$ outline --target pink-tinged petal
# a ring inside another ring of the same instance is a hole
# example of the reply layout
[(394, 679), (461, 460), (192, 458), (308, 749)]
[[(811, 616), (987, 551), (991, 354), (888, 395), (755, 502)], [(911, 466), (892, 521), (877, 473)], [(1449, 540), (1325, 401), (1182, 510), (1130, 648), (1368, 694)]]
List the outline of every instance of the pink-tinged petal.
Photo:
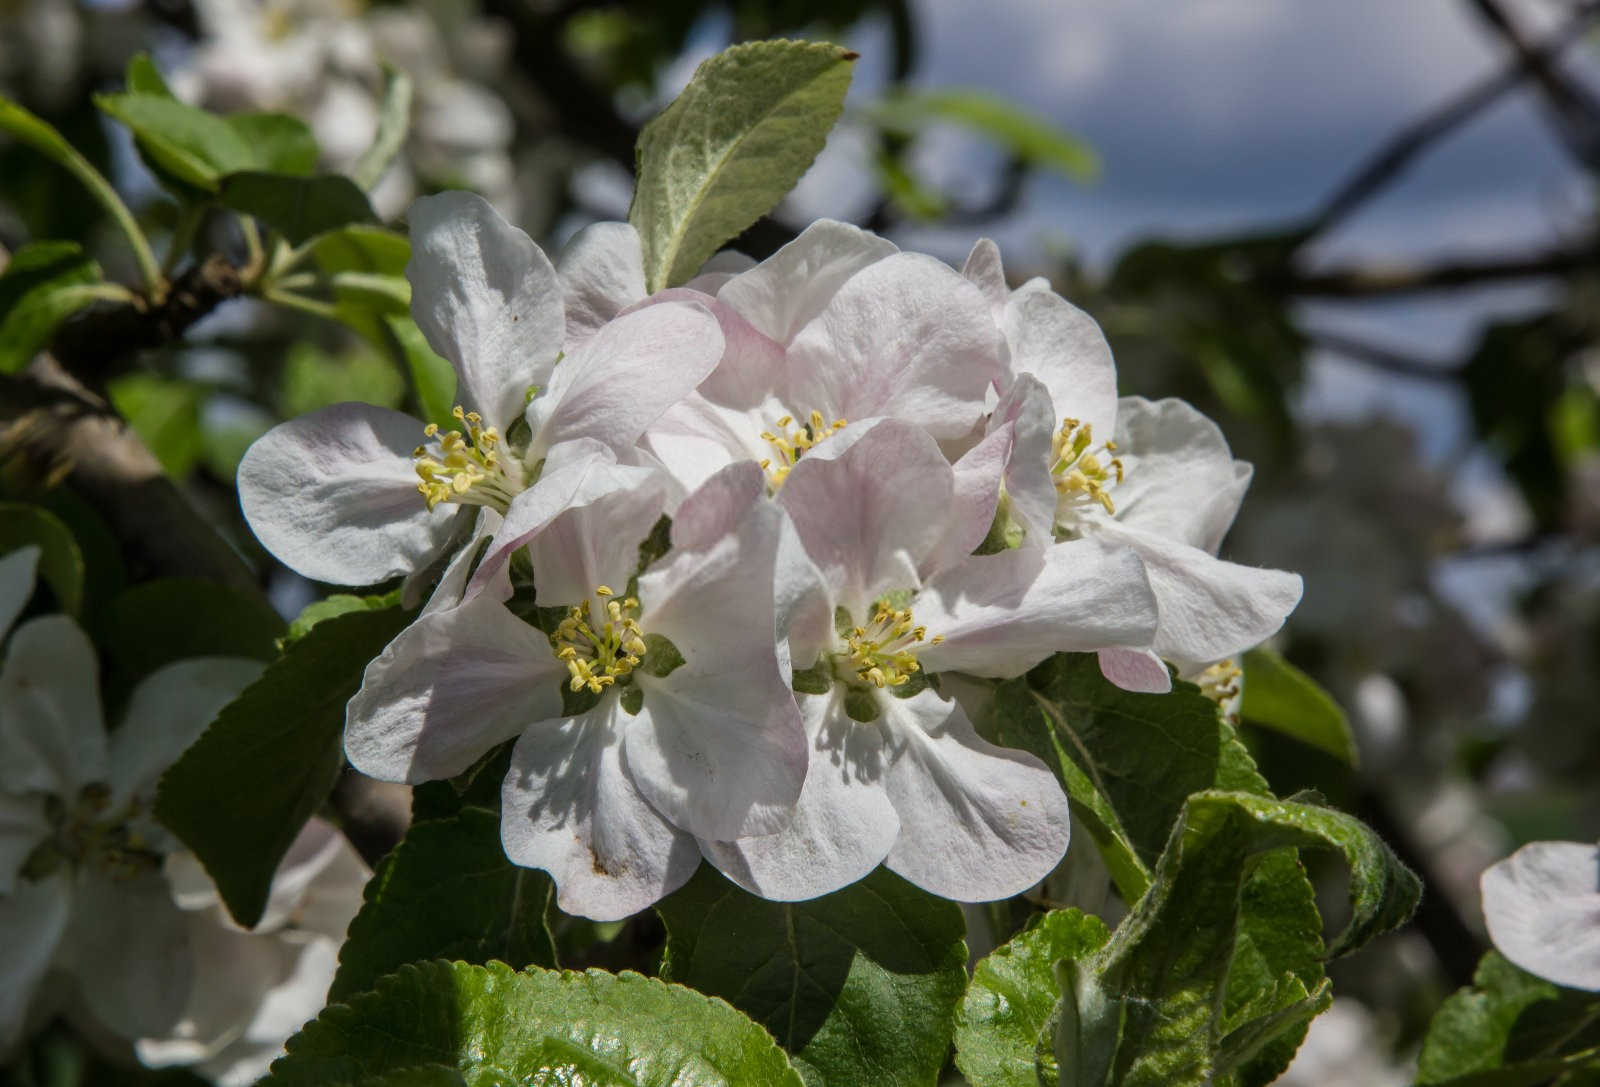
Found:
[(901, 253), (876, 262), (846, 281), (821, 313), (796, 335), (789, 346), (787, 402), (799, 412), (820, 411), (829, 419), (859, 420), (884, 415), (916, 421), (937, 438), (959, 438), (972, 430), (984, 412), (986, 391), (1004, 376), (1003, 341), (980, 291), (941, 262), (925, 255)]
[(647, 297), (639, 237), (633, 226), (624, 222), (599, 222), (586, 227), (573, 236), (558, 258), (557, 268), (564, 290), (567, 350), (571, 349), (589, 338), (621, 311)]
[(11, 893), (17, 884), (20, 869), (38, 845), (53, 834), (53, 828), (46, 818), (44, 809), (45, 799), (40, 795), (17, 796), (6, 792), (0, 792), (0, 898)]
[(397, 636), (365, 670), (362, 687), (347, 705), (344, 745), (347, 757), (359, 771), (381, 780), (413, 783), (448, 778), (462, 772), (490, 748), (520, 733), (528, 723), (558, 712), (560, 701), (558, 683), (567, 671), (554, 657), (544, 634), (515, 616), (496, 599), (482, 595), (449, 610), (422, 617)]
[(891, 870), (934, 894), (959, 901), (991, 901), (1018, 894), (1043, 879), (1063, 857), (1069, 841), (1068, 801), (1053, 773), (1040, 760), (1025, 752), (995, 746), (980, 738), (960, 706), (926, 690), (906, 699), (879, 697), (882, 726), (900, 751), (885, 775), (886, 789), (900, 820), (901, 832), (885, 863)]
[(110, 810), (117, 810), (136, 797), (152, 804), (157, 780), (209, 726), (220, 711), (261, 674), (265, 666), (261, 661), (238, 658), (209, 657), (185, 659), (162, 667), (141, 681), (133, 690), (121, 723), (110, 738), (110, 783), (112, 787)]
[[(476, 571), (493, 540), (502, 533), (504, 517), (492, 508), (480, 507), (473, 531), (458, 542), (420, 614), (427, 615), (456, 606), (466, 598), (471, 575)], [(490, 572), (480, 586), (485, 585), (499, 573), (496, 598), (503, 601), (510, 598), (509, 572), (503, 568)]]
[(778, 408), (767, 413), (730, 408), (714, 402), (696, 391), (667, 410), (641, 438), (640, 445), (686, 492), (695, 490), (723, 468), (740, 460), (759, 460), (772, 456), (773, 450), (760, 437), (785, 410)]
[(557, 516), (528, 545), (539, 602), (544, 606), (572, 606), (591, 599), (597, 615), (603, 614), (605, 602), (593, 596), (597, 587), (604, 584), (620, 596), (638, 567), (640, 543), (645, 540), (665, 509), (666, 481), (658, 473), (633, 468), (631, 478), (571, 504)]
[(69, 923), (72, 896), (68, 877), (61, 872), (37, 881), (24, 881), (11, 893), (0, 895), (0, 931), (6, 935), (0, 941), (0, 976), (6, 980), (0, 988), (0, 1053), (8, 1053), (21, 1038), (34, 993), (53, 960)]
[(723, 842), (700, 840), (701, 852), (733, 882), (764, 899), (796, 902), (830, 893), (864, 878), (885, 859), (897, 838), (901, 824), (885, 790), (884, 779), (889, 757), (880, 729), (852, 721), (844, 714), (840, 688), (836, 687), (827, 695), (799, 695), (810, 749), (809, 768), (789, 825), (776, 834)]
[(938, 546), (922, 565), (922, 574), (928, 576), (958, 564), (973, 553), (983, 542), (992, 526), (999, 500), (1006, 466), (1011, 460), (1015, 434), (1015, 427), (1004, 425), (993, 430), (953, 465), (954, 483), (948, 526)]
[(1153, 651), (1122, 648), (1112, 648), (1099, 650), (1098, 662), (1102, 675), (1110, 682), (1124, 690), (1140, 693), (1165, 694), (1172, 689), (1171, 674), (1166, 664)]
[(759, 467), (745, 462), (726, 469), (683, 503), (673, 527), (674, 552), (638, 579), (644, 631), (670, 639), (685, 661), (667, 677), (636, 675), (644, 696), (641, 712), (626, 725), (625, 756), (636, 785), (653, 806), (676, 825), (700, 837), (718, 840), (775, 832), (786, 824), (805, 776), (806, 748), (799, 712), (784, 675), (778, 651), (774, 597), (774, 569), (785, 518), (767, 498)]
[(1117, 417), (1116, 371), (1109, 346), (1097, 323), (1088, 314), (1069, 303), (1045, 285), (1028, 284), (1014, 292), (1007, 304), (1004, 319), (1005, 335), (1011, 350), (1011, 375), (1034, 374), (1049, 391), (1057, 421), (1069, 417), (1091, 425), (1099, 442), (1111, 438)]
[(1013, 383), (992, 413), (989, 425), (992, 431), (1009, 424), (1013, 432), (1013, 448), (1005, 470), (1004, 482), (1013, 519), (1024, 528), (1023, 547), (1039, 549), (1053, 545), (1056, 509), (1058, 497), (1051, 471), (1054, 437), (1061, 422), (1055, 415), (1048, 392), (1034, 376), (1025, 373)]
[(760, 407), (774, 395), (785, 375), (785, 351), (781, 345), (754, 327), (725, 302), (686, 288), (661, 291), (651, 299), (652, 304), (670, 301), (696, 302), (708, 309), (717, 320), (724, 342), (722, 358), (696, 389), (696, 395), (723, 407), (746, 411)]
[(891, 242), (851, 225), (831, 220), (820, 220), (810, 225), (796, 238), (759, 265), (734, 277), (723, 285), (717, 296), (778, 344), (787, 345), (804, 326), (821, 313), (841, 286), (862, 269), (899, 251)]
[(97, 654), (85, 634), (69, 617), (51, 614), (24, 623), (12, 634), (0, 674), (0, 788), (15, 794), (45, 792), (72, 802), (84, 784), (108, 781), (109, 771), (105, 728), (99, 695)]
[(162, 872), (154, 869), (119, 878), (91, 869), (77, 872), (70, 928), (62, 942), (61, 965), (79, 981), (79, 989), (93, 1017), (114, 1033), (126, 1038), (166, 1034), (181, 1018), (196, 969), (187, 915), (174, 903)]
[(502, 793), (501, 835), (507, 855), (515, 864), (546, 870), (557, 884), (557, 904), (563, 912), (600, 921), (620, 920), (642, 910), (684, 884), (698, 867), (699, 857), (693, 838), (671, 826), (638, 792), (623, 763), (621, 732), (628, 720), (613, 692), (589, 712), (579, 717), (538, 721), (517, 742)]
[(405, 272), (412, 286), (412, 315), (435, 351), (455, 365), (460, 379), (457, 398), (502, 432), (521, 415), (529, 385), (546, 383), (566, 340), (561, 281), (547, 257), (525, 233), (504, 221), (486, 200), (468, 192), (452, 191), (416, 200), (408, 213), (412, 251)]
[(17, 549), (0, 558), (0, 642), (4, 637), (33, 594), (37, 563), (41, 553), (40, 548), (34, 544)]
[(1121, 645), (1151, 645), (1158, 655), (1184, 668), (1220, 660), (1256, 646), (1276, 632), (1301, 599), (1303, 585), (1300, 575), (1223, 561), (1198, 548), (1110, 522), (1096, 527), (1095, 538), (1135, 549), (1144, 564), (1159, 607), (1159, 626), (1153, 641), (1123, 641)]
[(253, 532), (275, 557), (306, 578), (342, 585), (371, 585), (423, 567), (450, 534), (457, 507), (443, 503), (430, 512), (420, 492), (412, 452), (423, 439), (422, 424), (410, 416), (365, 404), (337, 404), (276, 426), (251, 446), (240, 463), (237, 479), (241, 506)]
[(535, 436), (527, 456), (536, 459), (563, 442), (590, 437), (618, 451), (626, 449), (668, 408), (692, 391), (715, 367), (723, 351), (723, 338), (715, 318), (699, 304), (677, 302), (646, 306), (611, 321), (555, 369), (547, 389), (528, 405), (527, 418)]
[(916, 651), (925, 671), (958, 671), (997, 678), (1016, 677), (1055, 652), (1085, 652), (1120, 646), (1148, 646), (1156, 631), (1158, 606), (1138, 557), (1129, 548), (1107, 547), (1089, 539), (1058, 544), (1044, 550), (1020, 549), (973, 557), (935, 578), (912, 602), (913, 615), (934, 636), (944, 636), (940, 644), (925, 643)]
[(989, 305), (993, 316), (997, 323), (1003, 320), (1006, 306), (1010, 293), (1004, 273), (1002, 260), (999, 248), (991, 239), (982, 238), (975, 243), (962, 268), (962, 276), (979, 288)]
[(1564, 987), (1600, 991), (1600, 849), (1589, 843), (1551, 841), (1527, 844), (1507, 859), (1490, 866), (1481, 877), (1483, 908), (1489, 935), (1499, 952), (1521, 969)]
[(1117, 454), (1124, 464), (1124, 480), (1112, 492), (1118, 521), (1128, 527), (1170, 538), (1215, 555), (1234, 518), (1253, 474), (1249, 463), (1234, 460), (1219, 426), (1187, 403), (1174, 397), (1154, 402), (1136, 396), (1121, 399), (1116, 432)]
[(835, 591), (835, 600), (853, 611), (863, 608), (883, 592), (917, 587), (919, 570), (938, 546), (948, 527), (955, 475), (934, 441), (921, 428), (894, 420), (879, 420), (868, 427), (837, 457), (824, 444), (802, 458), (789, 475), (777, 499), (790, 516), (805, 548)]

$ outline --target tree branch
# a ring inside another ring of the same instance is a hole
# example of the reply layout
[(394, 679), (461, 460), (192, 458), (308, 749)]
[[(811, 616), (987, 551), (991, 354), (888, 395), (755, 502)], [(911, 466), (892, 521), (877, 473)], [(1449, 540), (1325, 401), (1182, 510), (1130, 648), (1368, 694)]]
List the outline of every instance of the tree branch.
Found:
[(1458, 288), (1510, 280), (1551, 277), (1600, 267), (1600, 251), (1592, 238), (1582, 244), (1536, 253), (1480, 258), (1468, 258), (1426, 266), (1394, 265), (1384, 267), (1340, 269), (1312, 274), (1282, 273), (1280, 279), (1275, 275), (1262, 283), (1268, 289), (1298, 297), (1355, 298), (1400, 295)]
[(1454, 362), (1437, 363), (1425, 361), (1395, 350), (1334, 332), (1311, 329), (1301, 329), (1313, 345), (1375, 368), (1406, 377), (1434, 381), (1453, 381), (1459, 377), (1459, 370)]

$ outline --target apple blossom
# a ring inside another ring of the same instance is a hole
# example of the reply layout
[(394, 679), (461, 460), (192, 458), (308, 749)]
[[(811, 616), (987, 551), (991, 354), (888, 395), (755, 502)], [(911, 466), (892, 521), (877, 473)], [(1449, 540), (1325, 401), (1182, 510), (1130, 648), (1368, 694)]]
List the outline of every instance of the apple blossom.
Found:
[[(668, 554), (641, 571), (639, 549), (665, 511), (671, 482), (658, 471), (618, 468), (613, 488), (569, 506), (525, 545), (548, 632), (532, 627), (501, 603), (511, 594), (507, 563), (482, 591), (470, 590), (459, 606), (421, 617), (368, 667), (361, 690), (348, 706), (345, 747), (352, 764), (374, 777), (414, 782), (455, 775), (495, 744), (518, 736), (502, 796), (502, 839), (511, 860), (552, 873), (561, 909), (604, 921), (629, 916), (688, 880), (700, 858), (696, 842), (775, 832), (787, 823), (806, 769), (801, 723), (778, 656), (773, 586), (783, 515), (767, 498), (756, 464), (730, 466), (684, 500), (674, 515)], [(514, 538), (494, 545), (500, 551), (525, 546)]]
[[(672, 303), (618, 317), (564, 355), (565, 321), (557, 272), (539, 248), (477, 196), (452, 191), (416, 202), (411, 210), (413, 314), (434, 349), (453, 363), (458, 376), (457, 429), (443, 430), (398, 412), (362, 404), (339, 404), (277, 426), (252, 446), (239, 466), (240, 501), (253, 530), (274, 555), (307, 578), (360, 586), (429, 569), (469, 537), (480, 538), (495, 530), (494, 516), (506, 514), (538, 481), (547, 454), (564, 442), (588, 439), (618, 451), (629, 449), (646, 426), (709, 373), (723, 351), (716, 321), (699, 305)], [(532, 429), (525, 439), (518, 435), (523, 421)]]
[(1530, 973), (1566, 987), (1600, 992), (1600, 848), (1592, 843), (1549, 841), (1531, 843), (1482, 872), (1481, 887), (1485, 920), (1494, 946), (1511, 962)]

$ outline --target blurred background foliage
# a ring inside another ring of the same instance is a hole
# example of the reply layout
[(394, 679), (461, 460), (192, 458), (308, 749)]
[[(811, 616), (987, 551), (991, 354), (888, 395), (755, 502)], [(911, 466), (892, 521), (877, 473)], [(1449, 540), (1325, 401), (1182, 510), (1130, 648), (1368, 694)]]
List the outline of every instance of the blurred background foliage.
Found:
[[(1403, 15), (1366, 3), (1311, 17), (1295, 5), (1213, 4), (1241, 22), (1302, 18), (1374, 23), (1342, 44), (1413, 34), (1411, 63), (1433, 77), (1397, 121), (1375, 115), (1337, 144), (1343, 160), (1301, 181), (1296, 212), (1273, 199), (1219, 216), (1204, 192), (1108, 238), (1096, 219), (1119, 200), (1117, 160), (1064, 77), (1026, 103), (1011, 92), (1030, 69), (990, 40), (950, 41), (952, 0), (744, 0), (730, 4), (580, 0), (148, 0), (0, 0), (0, 91), (52, 123), (124, 192), (152, 238), (174, 238), (175, 272), (216, 255), (243, 267), (253, 241), (220, 205), (186, 222), (91, 96), (121, 91), (130, 58), (147, 52), (178, 98), (214, 111), (283, 110), (309, 123), (328, 171), (354, 170), (381, 117), (387, 63), (409, 74), (414, 88), (406, 149), (370, 194), (378, 217), (396, 226), (413, 196), (446, 187), (473, 187), (548, 246), (593, 219), (622, 217), (638, 127), (679, 89), (696, 61), (735, 40), (792, 35), (848, 42), (864, 53), (845, 121), (803, 189), (739, 240), (753, 257), (771, 253), (816, 214), (846, 218), (959, 264), (973, 237), (1000, 237), (1014, 284), (1038, 274), (1099, 319), (1114, 348), (1125, 394), (1185, 397), (1218, 420), (1256, 479), (1224, 554), (1305, 574), (1306, 599), (1274, 646), (1339, 700), (1359, 741), (1357, 767), (1246, 720), (1245, 734), (1279, 794), (1312, 787), (1379, 828), (1422, 873), (1431, 892), (1416, 925), (1333, 971), (1341, 998), (1314, 1031), (1290, 1082), (1402, 1083), (1429, 1014), (1471, 971), (1485, 946), (1475, 884), (1481, 868), (1527, 839), (1600, 836), (1600, 326), (1600, 248), (1591, 203), (1600, 154), (1600, 92), (1592, 42), (1600, 4), (1541, 0), (1435, 0)], [(241, 551), (285, 615), (317, 594), (253, 547), (238, 515), (232, 476), (246, 445), (275, 421), (345, 399), (395, 406), (420, 396), (415, 346), (375, 308), (288, 307), (226, 296), (201, 305), (197, 322), (133, 344), (82, 343), (94, 310), (57, 334), (57, 355), (127, 418), (170, 478)], [(1575, 204), (1551, 230), (1445, 235), (1410, 176), (1437, 154), (1461, 172), (1449, 149), (1484, 123), (1489, 157), (1526, 155), (1524, 144), (1495, 147), (1507, 123), (1533, 130)], [(79, 241), (115, 281), (133, 284), (136, 270), (102, 210), (30, 148), (0, 138), (0, 243), (8, 253), (39, 238)], [(1185, 19), (1158, 5), (1087, 4), (1074, 26)], [(1123, 114), (1181, 118), (1182, 109), (1130, 75), (1121, 85)], [(39, 497), (56, 478), (7, 463), (4, 498)], [(92, 539), (97, 505), (57, 489), (52, 508)], [(1049, 75), (1127, 61), (1096, 55), (1093, 35), (1084, 49), (1051, 54)], [(1052, 3), (998, 5), (989, 18), (1052, 24)], [(1359, 240), (1410, 216), (1419, 224), (1389, 245), (1340, 244), (1351, 223)], [(1270, 143), (1249, 149), (1252, 166), (1269, 175), (1299, 151)], [(1350, 82), (1303, 90), (1333, 100), (1353, 92), (1368, 57), (1345, 55)], [(1471, 63), (1447, 62), (1433, 29), (1471, 43)], [(399, 271), (381, 236), (360, 256), (370, 271)], [(5, 379), (0, 415), (21, 411), (21, 380)], [(1388, 208), (1364, 234), (1359, 225), (1374, 205)], [(1199, 64), (1211, 39), (1195, 35), (1189, 45)], [(1090, 903), (1091, 887), (1062, 891)]]

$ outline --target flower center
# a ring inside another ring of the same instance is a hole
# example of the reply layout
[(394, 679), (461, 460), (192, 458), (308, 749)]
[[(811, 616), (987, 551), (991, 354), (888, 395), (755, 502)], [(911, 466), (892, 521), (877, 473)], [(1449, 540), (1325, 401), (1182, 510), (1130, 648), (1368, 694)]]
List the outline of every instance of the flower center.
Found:
[(640, 606), (638, 598), (612, 599), (614, 591), (605, 584), (595, 588), (595, 595), (605, 601), (606, 618), (598, 623), (593, 620), (589, 600), (572, 607), (550, 639), (557, 658), (565, 662), (571, 677), (569, 685), (574, 692), (585, 689), (597, 694), (632, 672), (640, 663), (647, 649), (637, 618)]
[(136, 797), (122, 813), (108, 817), (106, 812), (111, 796), (109, 786), (93, 783), (82, 790), (76, 803), (69, 809), (52, 799), (49, 813), (55, 826), (54, 834), (38, 846), (24, 863), (23, 874), (35, 878), (50, 874), (63, 863), (93, 867), (115, 880), (125, 880), (141, 873), (160, 869), (162, 858), (131, 823), (144, 809)]
[(1091, 424), (1066, 417), (1053, 441), (1051, 471), (1058, 497), (1058, 518), (1062, 513), (1076, 512), (1090, 505), (1099, 505), (1109, 514), (1115, 514), (1115, 508), (1108, 491), (1110, 487), (1123, 481), (1123, 464), (1115, 455), (1117, 446), (1112, 440), (1096, 447), (1093, 437)]
[(1196, 676), (1195, 681), (1203, 695), (1220, 706), (1239, 694), (1240, 689), (1238, 683), (1243, 675), (1241, 668), (1230, 658), (1219, 661), (1209, 666)]
[(412, 452), (419, 481), (418, 488), (430, 510), (442, 502), (492, 507), (504, 514), (514, 497), (524, 489), (525, 481), (522, 465), (515, 457), (506, 457), (500, 447), (501, 436), (495, 427), (482, 427), (482, 419), (478, 412), (465, 412), (458, 404), (452, 413), (465, 429), (442, 432), (437, 424), (430, 423), (424, 429), (424, 435), (434, 443), (420, 445)]
[(847, 420), (840, 418), (827, 424), (821, 412), (813, 410), (804, 424), (795, 427), (793, 415), (785, 415), (777, 420), (773, 429), (761, 432), (760, 437), (772, 447), (774, 456), (760, 460), (761, 467), (767, 472), (771, 490), (775, 491), (782, 486), (789, 473), (805, 451), (847, 425)]
[(919, 667), (913, 647), (927, 639), (933, 646), (944, 642), (943, 634), (928, 640), (926, 627), (915, 624), (910, 607), (895, 608), (886, 599), (875, 603), (870, 623), (842, 628), (840, 633), (845, 642), (845, 649), (835, 654), (836, 663), (854, 673), (856, 680), (880, 688), (900, 686), (910, 682)]

